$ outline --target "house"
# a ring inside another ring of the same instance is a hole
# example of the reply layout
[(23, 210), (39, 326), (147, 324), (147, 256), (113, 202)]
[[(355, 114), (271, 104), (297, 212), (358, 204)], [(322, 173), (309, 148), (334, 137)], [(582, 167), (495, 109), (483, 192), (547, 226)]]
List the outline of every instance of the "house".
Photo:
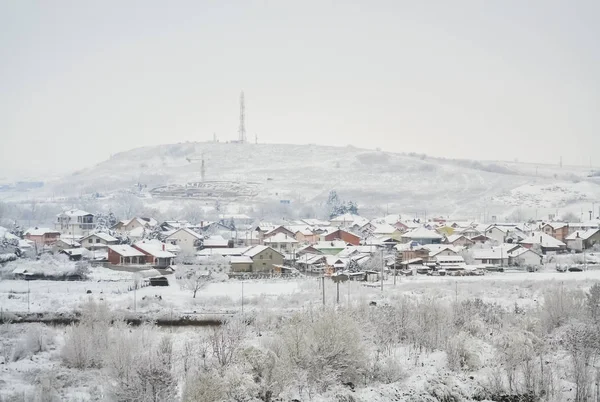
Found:
[(577, 231), (582, 232), (584, 232), (591, 229), (596, 229), (600, 228), (600, 220), (596, 219), (594, 219), (594, 220), (586, 222), (572, 222), (568, 224), (568, 235), (572, 234)]
[(474, 250), (473, 254), (473, 258), (476, 263), (480, 264), (500, 266), (508, 266), (510, 254), (509, 253), (514, 247), (514, 245), (510, 245), (510, 247), (503, 245), (501, 246), (493, 247), (486, 249), (482, 249)]
[(467, 238), (471, 239), (474, 237), (482, 235), (480, 231), (473, 227), (469, 227), (462, 230), (455, 231), (455, 234), (464, 236)]
[(53, 245), (53, 251), (55, 252), (59, 252), (63, 250), (68, 249), (80, 248), (81, 244), (73, 239), (60, 237)]
[(393, 238), (397, 240), (401, 240), (402, 232), (397, 228), (387, 223), (376, 223), (372, 231), (372, 234), (377, 237), (389, 237)]
[(89, 235), (95, 228), (96, 224), (94, 215), (85, 211), (77, 209), (72, 209), (61, 213), (56, 216), (57, 217), (55, 225), (55, 229), (66, 235), (70, 235), (76, 237), (81, 237)]
[(343, 241), (337, 241), (320, 241), (313, 245), (313, 247), (323, 254), (330, 255), (337, 255), (341, 251), (346, 248), (347, 244)]
[(61, 254), (63, 254), (68, 256), (69, 260), (74, 261), (79, 261), (83, 258), (85, 253), (89, 253), (89, 251), (81, 247), (77, 248), (65, 249), (63, 249), (58, 252)]
[(566, 244), (543, 232), (534, 232), (524, 239), (519, 242), (524, 248), (529, 248), (540, 247), (542, 254), (553, 253), (560, 252), (566, 250)]
[(450, 270), (458, 270), (466, 268), (466, 264), (462, 256), (454, 255), (439, 255), (434, 258), (436, 265), (439, 269)]
[(418, 228), (401, 235), (401, 238), (404, 243), (413, 242), (417, 242), (422, 245), (431, 244), (440, 244), (443, 238), (443, 236), (432, 230), (424, 228)]
[(295, 238), (298, 242), (303, 243), (307, 243), (311, 244), (316, 242), (319, 241), (319, 235), (314, 232), (309, 228), (304, 228), (306, 229), (302, 229), (295, 232)]
[(509, 252), (509, 265), (513, 266), (526, 267), (530, 266), (533, 267), (542, 266), (542, 256), (531, 249), (528, 249), (523, 247), (519, 247)]
[(324, 240), (329, 242), (337, 240), (343, 241), (344, 243), (354, 245), (356, 246), (360, 244), (361, 237), (342, 229), (339, 229), (324, 236)]
[(443, 244), (445, 245), (429, 244), (431, 245), (424, 245), (423, 248), (429, 250), (429, 259), (432, 260), (436, 257), (440, 256), (457, 256), (458, 252), (452, 246)]
[(165, 238), (165, 242), (175, 245), (179, 246), (182, 253), (187, 254), (195, 254), (197, 250), (202, 247), (203, 240), (203, 236), (197, 233), (186, 227), (184, 227), (176, 230)]
[(454, 234), (447, 236), (444, 241), (444, 243), (453, 245), (454, 246), (468, 247), (473, 245), (474, 241), (470, 239), (463, 234)]
[(493, 240), (483, 234), (479, 234), (477, 235), (472, 237), (469, 239), (475, 243), (478, 243), (483, 244)]
[(214, 235), (207, 237), (203, 240), (202, 244), (203, 248), (211, 248), (215, 249), (228, 248), (233, 247), (235, 241), (231, 240), (228, 240), (219, 235)]
[(600, 243), (600, 229), (595, 228), (584, 231), (577, 231), (567, 236), (565, 240), (566, 240), (567, 248), (571, 250), (577, 251), (581, 251), (589, 249)]
[(301, 256), (305, 254), (322, 254), (322, 253), (311, 245), (308, 245), (301, 247), (296, 250), (296, 254), (297, 256)]
[(139, 217), (126, 220), (121, 220), (110, 229), (117, 231), (121, 233), (127, 233), (139, 228), (145, 228), (150, 230), (157, 226), (158, 222), (153, 218)]
[(113, 245), (118, 244), (119, 240), (116, 238), (106, 233), (101, 232), (97, 232), (89, 235), (81, 239), (80, 242), (83, 247), (89, 250), (97, 249), (101, 248), (105, 248), (109, 245)]
[(562, 242), (564, 242), (569, 233), (568, 223), (562, 222), (549, 222), (541, 225), (541, 231), (549, 235)]
[(175, 257), (174, 254), (166, 250), (166, 244), (164, 243), (159, 244), (153, 243), (148, 243), (141, 241), (133, 245), (133, 249), (134, 248), (142, 252), (146, 257), (146, 263), (150, 264), (157, 268), (167, 268), (173, 265), (173, 261)]
[(46, 228), (39, 228), (35, 227), (27, 230), (24, 234), (25, 239), (33, 242), (38, 247), (40, 247), (52, 245), (58, 241), (60, 237), (61, 233), (59, 231)]
[(264, 240), (268, 238), (276, 235), (281, 233), (282, 234), (286, 235), (293, 238), (295, 237), (295, 232), (285, 227), (280, 225), (270, 230), (263, 235), (262, 238), (264, 244)]
[(266, 238), (263, 240), (264, 245), (268, 246), (277, 251), (283, 254), (289, 253), (293, 253), (298, 246), (298, 242), (294, 236), (288, 236), (285, 232), (280, 232), (276, 234)]
[(108, 245), (108, 261), (113, 265), (144, 265), (146, 261), (146, 255), (139, 250), (128, 245)]
[(243, 255), (252, 258), (251, 272), (274, 272), (274, 265), (283, 265), (284, 259), (284, 255), (269, 247), (264, 245), (257, 245), (247, 250)]
[(502, 244), (507, 242), (511, 239), (515, 243), (525, 238), (526, 234), (515, 224), (503, 224), (497, 223), (492, 225), (491, 225), (484, 231), (484, 235), (492, 240)]
[(361, 217), (361, 216), (349, 213), (346, 213), (341, 215), (337, 216), (330, 220), (330, 224), (335, 227), (349, 229), (355, 227), (360, 228), (369, 222), (366, 218)]
[[(417, 259), (422, 259), (424, 262), (429, 260), (430, 251), (424, 247), (417, 243), (406, 244), (396, 245), (396, 249), (402, 254), (402, 262)], [(409, 247), (403, 247), (407, 245)]]

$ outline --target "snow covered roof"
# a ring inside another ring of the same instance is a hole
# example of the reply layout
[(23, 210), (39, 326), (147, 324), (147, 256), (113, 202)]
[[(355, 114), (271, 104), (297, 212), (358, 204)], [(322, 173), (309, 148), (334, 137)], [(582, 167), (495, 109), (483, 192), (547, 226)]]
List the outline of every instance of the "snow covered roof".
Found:
[(59, 240), (67, 245), (72, 246), (72, 248), (77, 248), (81, 246), (81, 244), (73, 239), (69, 237), (60, 237)]
[(74, 217), (79, 217), (81, 216), (94, 215), (90, 213), (79, 209), (70, 209), (72, 210), (63, 211), (62, 213), (58, 214), (57, 213), (57, 217), (63, 216)]
[(62, 250), (62, 252), (67, 254), (70, 256), (74, 256), (83, 255), (87, 250), (83, 248), (73, 248), (69, 249), (66, 249)]
[(563, 242), (553, 237), (542, 232), (534, 232), (528, 236), (524, 239), (520, 241), (520, 244), (538, 244), (542, 247), (549, 248), (561, 248), (567, 246)]
[(251, 257), (253, 257), (264, 251), (268, 249), (276, 253), (281, 254), (275, 250), (267, 246), (263, 245), (257, 245), (252, 247), (242, 254)]
[(315, 219), (302, 219), (303, 222), (310, 226), (328, 226), (330, 223), (331, 222)]
[(222, 256), (241, 256), (252, 247), (243, 247), (241, 248), (236, 248), (208, 249), (204, 249), (197, 252), (196, 255), (201, 256), (221, 255)]
[(427, 245), (422, 246), (428, 250), (429, 250), (431, 256), (435, 256), (440, 253), (446, 250), (449, 250), (455, 253), (459, 252), (451, 245), (439, 244), (429, 244)]
[(252, 264), (253, 262), (252, 258), (249, 256), (244, 255), (240, 256), (231, 256), (230, 259), (231, 264), (242, 263), (248, 263)]
[(42, 236), (49, 233), (50, 234), (60, 234), (60, 232), (59, 231), (48, 228), (29, 228), (25, 233), (25, 235), (38, 236)]
[(344, 249), (347, 245), (345, 242), (341, 241), (320, 241), (313, 245), (313, 247), (319, 250), (322, 249)]
[(391, 234), (398, 231), (399, 230), (395, 227), (387, 223), (381, 223), (373, 225), (376, 227), (373, 229), (373, 233), (378, 234)]
[(576, 231), (568, 236), (567, 235), (566, 240), (575, 240), (578, 238), (585, 240), (589, 239), (591, 237), (599, 231), (600, 231), (600, 229), (596, 228), (592, 229), (591, 229), (584, 231)]
[(116, 242), (119, 240), (118, 239), (106, 233), (102, 232), (97, 232), (82, 238), (81, 241), (85, 241), (84, 240), (94, 236), (99, 238), (107, 242)]
[(211, 247), (225, 247), (229, 244), (228, 241), (221, 236), (219, 235), (216, 235), (205, 238), (203, 242), (204, 247), (208, 248)]
[(108, 248), (118, 254), (124, 257), (146, 256), (145, 255), (145, 254), (138, 250), (128, 245), (109, 245)]
[(473, 251), (473, 258), (476, 260), (491, 260), (508, 259), (509, 255), (509, 248), (502, 246), (494, 247), (487, 249), (481, 249)]
[(557, 230), (569, 225), (565, 222), (547, 222), (541, 227), (546, 226), (550, 226), (552, 229)]
[(462, 237), (463, 237), (468, 240), (469, 239), (465, 236), (461, 234), (454, 234), (447, 236), (447, 240), (449, 243), (453, 243), (458, 240)]
[(402, 235), (403, 238), (416, 239), (442, 239), (443, 236), (432, 230), (431, 230), (424, 228), (418, 228), (413, 230)]
[(451, 256), (437, 256), (435, 257), (437, 262), (442, 263), (463, 263), (465, 262), (463, 257), (458, 255), (453, 255)]
[(166, 250), (166, 244), (162, 243), (161, 244), (151, 243), (139, 242), (135, 243), (135, 247), (141, 250), (146, 253), (151, 255), (157, 258), (172, 258), (176, 256), (170, 252)]
[(172, 233), (167, 236), (167, 238), (172, 236), (180, 232), (185, 232), (197, 238), (198, 239), (203, 239), (203, 236), (186, 227), (183, 227), (176, 230)]
[(535, 253), (533, 254), (539, 255), (539, 254), (532, 250), (524, 247), (520, 247), (516, 249), (509, 252), (509, 255), (512, 257), (518, 257), (528, 252)]
[(278, 243), (298, 243), (298, 241), (294, 238), (289, 236), (284, 233), (279, 232), (272, 236), (265, 239), (264, 242), (265, 244)]

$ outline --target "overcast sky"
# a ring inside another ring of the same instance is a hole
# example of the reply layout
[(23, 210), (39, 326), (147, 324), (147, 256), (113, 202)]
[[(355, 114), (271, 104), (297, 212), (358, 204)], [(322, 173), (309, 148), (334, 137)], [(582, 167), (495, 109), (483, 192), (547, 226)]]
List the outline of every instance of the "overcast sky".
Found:
[(600, 166), (600, 129), (600, 1), (532, 1), (400, 1), (284, 1), (54, 1), (0, 0), (0, 168), (5, 172), (45, 172), (73, 170), (99, 162), (120, 151), (144, 145), (211, 140), (214, 132), (221, 141), (237, 138), (240, 89), (245, 91), (248, 136), (269, 143), (310, 143), (359, 146), (459, 158), (496, 159), (557, 163), (562, 155), (565, 164), (588, 164), (590, 156)]

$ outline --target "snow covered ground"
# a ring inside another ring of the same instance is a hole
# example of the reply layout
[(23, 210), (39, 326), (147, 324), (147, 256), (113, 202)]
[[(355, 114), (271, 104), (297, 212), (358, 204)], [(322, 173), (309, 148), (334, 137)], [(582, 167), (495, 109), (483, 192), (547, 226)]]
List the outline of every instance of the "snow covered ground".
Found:
[[(600, 269), (583, 272), (494, 273), (479, 277), (398, 277), (395, 285), (392, 278), (386, 279), (382, 293), (379, 283), (346, 282), (339, 285), (339, 315), (351, 314), (358, 323), (362, 316), (371, 317), (361, 326), (370, 358), (383, 353), (381, 357), (378, 379), (354, 384), (355, 390), (339, 384), (311, 397), (316, 401), (412, 401), (473, 400), (499, 374), (491, 369), (497, 365), (497, 346), (486, 333), (501, 330), (493, 325), (489, 328), (464, 323), (463, 330), (477, 335), (465, 335), (473, 366), (458, 370), (451, 367), (447, 350), (420, 351), (409, 345), (398, 345), (385, 352), (371, 349), (385, 339), (384, 328), (375, 328), (378, 314), (383, 314), (384, 326), (386, 306), (397, 308), (408, 300), (420, 301), (424, 307), (432, 303), (449, 306), (459, 303), (481, 300), (483, 308), (512, 313), (519, 317), (519, 311), (539, 311), (549, 289), (564, 289), (570, 292), (587, 292), (592, 284), (600, 282)], [(316, 278), (307, 278), (240, 281), (235, 280), (213, 283), (201, 290), (196, 300), (170, 276), (170, 287), (147, 287), (137, 291), (137, 311), (150, 317), (167, 312), (187, 314), (191, 311), (240, 313), (243, 285), (244, 311), (257, 319), (246, 336), (245, 348), (268, 348), (277, 331), (281, 317), (291, 317), (294, 313), (311, 314), (322, 310), (323, 295), (322, 282)], [(23, 395), (24, 400), (31, 400), (48, 391), (59, 400), (74, 401), (97, 400), (97, 395), (105, 394), (112, 380), (107, 370), (91, 368), (84, 370), (69, 368), (61, 362), (68, 331), (65, 327), (51, 327), (38, 324), (0, 324), (0, 361), (0, 398)], [(30, 308), (32, 312), (67, 312), (80, 307), (91, 299), (104, 302), (113, 310), (132, 310), (134, 293), (127, 289), (134, 282), (132, 273), (94, 267), (88, 282), (30, 281), (29, 286)], [(545, 359), (553, 362), (553, 378), (557, 401), (572, 396), (573, 383), (569, 373), (568, 359), (562, 350), (546, 351)], [(4, 311), (25, 312), (27, 308), (27, 281), (3, 280), (0, 284), (0, 304)], [(203, 328), (167, 328), (154, 328), (157, 337), (168, 335), (172, 342), (175, 356), (184, 356), (191, 341), (194, 345), (212, 330)], [(325, 304), (335, 306), (337, 297), (337, 285), (328, 280), (325, 284)], [(178, 357), (173, 370), (182, 385), (186, 376), (181, 372), (182, 358)], [(440, 316), (431, 325), (448, 319)], [(369, 307), (375, 301), (378, 307)]]
[[(322, 304), (323, 296), (320, 280), (315, 278), (282, 279), (214, 282), (201, 289), (194, 300), (191, 291), (183, 288), (174, 275), (169, 275), (169, 287), (145, 287), (133, 292), (134, 274), (130, 272), (117, 271), (106, 268), (93, 268), (88, 281), (46, 281), (0, 280), (0, 305), (4, 312), (23, 313), (29, 311), (35, 313), (69, 313), (77, 309), (88, 300), (105, 301), (115, 310), (134, 312), (135, 301), (135, 312), (148, 315), (171, 314), (227, 314), (242, 311), (242, 293), (246, 312), (262, 308), (292, 310)], [(448, 299), (474, 297), (507, 305), (537, 303), (540, 290), (554, 283), (568, 283), (572, 286), (584, 289), (595, 281), (600, 281), (600, 269), (583, 272), (558, 272), (554, 271), (538, 272), (488, 273), (484, 276), (462, 277), (440, 277), (428, 276), (406, 277), (398, 276), (394, 286), (392, 277), (386, 278), (383, 294), (378, 283), (347, 282), (339, 285), (339, 299), (341, 305), (374, 301), (385, 302), (407, 294), (417, 295), (434, 294)], [(335, 305), (337, 297), (337, 286), (327, 279), (325, 286), (325, 300), (327, 305)]]

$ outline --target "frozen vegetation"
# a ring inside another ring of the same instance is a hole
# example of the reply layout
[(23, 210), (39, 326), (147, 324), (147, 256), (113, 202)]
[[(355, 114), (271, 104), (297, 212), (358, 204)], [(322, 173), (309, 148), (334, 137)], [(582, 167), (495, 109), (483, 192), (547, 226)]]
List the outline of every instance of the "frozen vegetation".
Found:
[[(600, 272), (499, 274), (468, 278), (429, 277), (403, 278), (394, 285), (391, 277), (386, 281), (383, 292), (376, 286), (348, 282), (340, 284), (339, 305), (335, 285), (328, 281), (325, 286), (325, 307), (322, 303), (322, 290), (317, 279), (261, 280), (244, 282), (244, 311), (241, 302), (241, 281), (213, 282), (200, 289), (195, 299), (189, 290), (177, 292), (177, 282), (166, 288), (145, 288), (138, 290), (137, 314), (147, 320), (139, 326), (130, 326), (124, 321), (133, 311), (133, 293), (127, 290), (133, 278), (129, 273), (106, 276), (92, 270), (92, 280), (75, 289), (71, 283), (46, 281), (45, 289), (32, 289), (30, 296), (35, 310), (48, 315), (53, 309), (44, 293), (51, 293), (65, 306), (62, 313), (77, 311), (81, 320), (65, 327), (17, 323), (18, 316), (3, 309), (4, 323), (0, 327), (0, 401), (85, 401), (89, 400), (150, 401), (415, 401), (509, 400), (586, 401), (596, 396), (598, 376), (594, 365), (600, 355), (600, 285)], [(224, 325), (208, 327), (157, 326), (153, 320), (168, 310), (175, 316), (192, 314), (191, 308), (227, 317)], [(26, 311), (25, 292), (16, 291), (18, 281), (0, 281), (0, 304), (12, 307), (12, 312)], [(84, 288), (94, 289), (92, 294), (85, 294)]]

